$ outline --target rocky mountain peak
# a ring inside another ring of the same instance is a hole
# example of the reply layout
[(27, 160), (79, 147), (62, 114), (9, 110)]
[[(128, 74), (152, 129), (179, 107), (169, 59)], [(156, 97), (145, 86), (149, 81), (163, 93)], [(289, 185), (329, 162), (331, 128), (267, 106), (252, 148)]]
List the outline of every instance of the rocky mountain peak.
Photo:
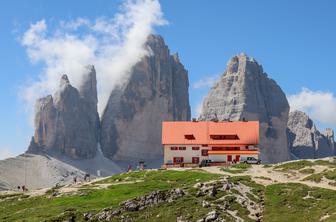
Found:
[(256, 71), (263, 73), (262, 67), (261, 67), (253, 57), (250, 57), (244, 53), (240, 53), (239, 55), (234, 56), (229, 60), (227, 64), (227, 68), (225, 74), (230, 75), (234, 74), (238, 74), (240, 72), (248, 71), (252, 71), (256, 69), (261, 69)]
[(79, 92), (81, 96), (87, 99), (91, 102), (93, 106), (98, 103), (97, 88), (96, 70), (95, 69), (93, 65), (89, 65), (85, 67), (85, 71), (84, 71), (82, 83), (79, 89)]
[(329, 138), (334, 138), (334, 130), (330, 128), (327, 128), (324, 133), (325, 136)]
[(96, 86), (92, 86), (91, 83), (95, 83), (95, 73), (89, 68), (88, 75), (83, 84), (80, 91), (72, 86), (67, 75), (61, 77), (59, 90), (52, 96), (50, 95), (38, 100), (36, 105), (35, 124), (35, 132), (27, 152), (30, 153), (47, 153), (53, 155), (64, 155), (76, 159), (80, 159), (91, 158), (95, 156), (97, 148), (99, 133), (99, 119), (97, 109)]
[(70, 84), (70, 82), (68, 77), (65, 73), (64, 75), (62, 75), (60, 82), (60, 87), (63, 88), (65, 86)]
[(112, 159), (121, 160), (158, 159), (162, 158), (161, 131), (162, 121), (173, 120), (190, 120), (190, 115), (189, 96), (188, 89), (189, 85), (188, 74), (183, 66), (176, 57), (170, 54), (168, 47), (161, 36), (155, 35), (149, 35), (146, 45), (151, 53), (134, 66), (128, 82), (123, 86), (115, 89), (111, 95), (108, 104), (102, 117), (101, 126), (101, 145), (103, 153), (108, 157)]
[(43, 98), (38, 99), (35, 106), (35, 111), (38, 112), (42, 110), (44, 110), (48, 108), (49, 107), (53, 106), (54, 102), (53, 101), (53, 97), (50, 95), (47, 96)]
[(161, 35), (150, 34), (147, 38), (146, 44), (152, 47), (154, 46), (161, 47), (159, 46), (163, 47), (166, 46), (163, 38)]
[(150, 56), (155, 56), (155, 58), (161, 58), (159, 59), (169, 60), (170, 56), (170, 53), (168, 47), (165, 43), (163, 37), (159, 35), (154, 35), (152, 34), (148, 36), (146, 44), (150, 52)]
[(96, 72), (93, 65), (85, 66), (82, 83), (78, 89), (72, 86), (67, 75), (61, 77), (59, 90), (53, 95), (40, 99), (37, 103), (35, 122), (35, 133), (27, 152), (35, 153), (44, 152), (57, 155), (65, 155), (75, 159), (93, 158), (97, 150), (97, 145), (100, 141), (102, 150), (106, 157), (129, 161), (131, 159), (153, 159), (162, 157), (161, 140), (161, 123), (165, 120), (190, 120), (189, 96), (188, 91), (189, 84), (187, 72), (179, 60), (178, 55), (170, 55), (168, 47), (161, 36), (149, 35), (146, 44), (151, 53), (140, 60), (133, 68), (129, 81), (122, 86), (117, 88), (112, 92), (106, 108), (103, 114), (101, 124), (97, 111), (97, 85)]
[(294, 111), (289, 113), (288, 128), (288, 135), (290, 147), (291, 152), (298, 158), (310, 159), (315, 158), (320, 158), (330, 156), (335, 154), (334, 138), (333, 134), (333, 130), (329, 129), (323, 134), (318, 130), (316, 126), (307, 114), (301, 111)]
[(261, 157), (264, 162), (278, 162), (290, 159), (287, 147), (287, 140), (286, 129), (289, 109), (289, 105), (285, 95), (281, 89), (274, 80), (270, 79), (256, 60), (242, 53), (231, 58), (227, 64), (227, 68), (217, 83), (213, 86), (204, 100), (201, 114), (199, 120), (211, 120), (215, 117), (219, 120), (241, 120), (244, 118), (247, 120), (259, 120), (261, 128), (260, 131), (260, 141)]
[(291, 128), (300, 127), (309, 128), (307, 129), (312, 129), (314, 125), (312, 120), (311, 120), (307, 114), (301, 111), (296, 110), (289, 113), (289, 115), (288, 126)]
[(176, 63), (179, 63), (180, 62), (179, 55), (178, 53), (174, 53), (172, 56), (172, 57)]

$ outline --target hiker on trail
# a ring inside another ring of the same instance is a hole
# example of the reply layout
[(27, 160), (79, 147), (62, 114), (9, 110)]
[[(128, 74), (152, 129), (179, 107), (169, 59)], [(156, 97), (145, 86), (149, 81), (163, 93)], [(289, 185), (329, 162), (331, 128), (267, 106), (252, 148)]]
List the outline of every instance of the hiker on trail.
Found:
[(142, 159), (140, 162), (139, 160), (139, 164), (138, 167), (139, 171), (143, 171), (144, 170), (146, 166), (144, 161)]
[(132, 171), (132, 167), (133, 166), (129, 165), (128, 166), (127, 172), (131, 172)]
[(23, 192), (28, 191), (28, 189), (24, 186), (26, 185), (22, 185), (21, 187)]
[(19, 192), (21, 189), (21, 187), (19, 186), (17, 188)]
[(76, 185), (77, 181), (77, 179), (76, 175), (73, 179), (73, 181)]
[(90, 182), (90, 174), (86, 173), (88, 174), (85, 174), (84, 179), (84, 181), (86, 181)]

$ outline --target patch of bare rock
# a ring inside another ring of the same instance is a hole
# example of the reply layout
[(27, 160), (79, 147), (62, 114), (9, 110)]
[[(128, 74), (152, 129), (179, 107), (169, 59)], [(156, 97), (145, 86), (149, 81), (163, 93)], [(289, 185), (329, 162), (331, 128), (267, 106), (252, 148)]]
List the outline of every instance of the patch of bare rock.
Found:
[[(239, 182), (232, 183), (227, 177), (218, 180), (216, 180), (205, 183), (198, 183), (191, 187), (182, 189), (178, 188), (167, 191), (155, 191), (147, 195), (128, 200), (120, 204), (119, 208), (108, 208), (104, 209), (98, 213), (86, 213), (83, 215), (86, 221), (109, 221), (118, 219), (121, 221), (133, 221), (133, 219), (127, 216), (127, 212), (140, 212), (143, 210), (160, 204), (171, 203), (179, 199), (192, 195), (199, 199), (200, 208), (201, 207), (209, 210), (203, 217), (196, 219), (197, 222), (216, 222), (225, 221), (229, 218), (236, 221), (244, 221), (247, 217), (255, 221), (262, 221), (263, 202), (263, 198), (253, 193), (252, 188), (249, 187)], [(238, 204), (242, 208), (247, 209), (249, 215), (241, 215), (238, 209), (231, 207)], [(181, 215), (176, 218), (176, 221), (183, 222), (191, 222), (190, 218)]]
[(167, 202), (172, 202), (178, 198), (179, 198), (185, 195), (185, 193), (182, 189), (178, 188), (170, 191), (155, 191), (145, 196), (139, 197), (129, 200), (126, 201), (120, 204), (120, 208), (116, 210), (114, 209), (108, 208), (104, 209), (99, 213), (93, 216), (94, 215), (89, 214), (85, 214), (84, 217), (89, 220), (93, 219), (96, 220), (103, 221), (107, 220), (111, 220), (113, 217), (118, 216), (125, 212), (139, 211), (148, 207)]

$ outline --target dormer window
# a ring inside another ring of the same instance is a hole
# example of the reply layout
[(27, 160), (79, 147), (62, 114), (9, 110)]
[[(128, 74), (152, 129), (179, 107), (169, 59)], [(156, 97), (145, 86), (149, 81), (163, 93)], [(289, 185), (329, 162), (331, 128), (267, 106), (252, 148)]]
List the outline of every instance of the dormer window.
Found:
[(195, 140), (195, 138), (193, 134), (186, 134), (185, 137), (185, 139), (190, 140)]
[(239, 140), (239, 139), (238, 135), (210, 135), (210, 138), (213, 140)]

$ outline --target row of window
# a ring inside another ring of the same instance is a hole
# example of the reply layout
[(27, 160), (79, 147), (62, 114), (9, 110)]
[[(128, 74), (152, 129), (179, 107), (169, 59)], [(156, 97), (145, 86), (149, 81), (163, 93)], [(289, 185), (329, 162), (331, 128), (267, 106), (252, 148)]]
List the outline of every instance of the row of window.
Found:
[[(169, 149), (174, 150), (186, 150), (186, 147), (172, 147)], [(192, 150), (198, 150), (201, 148), (197, 147), (192, 147)]]
[[(240, 155), (235, 155), (235, 157), (234, 159), (232, 155), (228, 155), (227, 158), (227, 162), (233, 162), (231, 161), (238, 162), (240, 161)], [(184, 157), (173, 157), (173, 163), (175, 164), (179, 164), (184, 162)], [(194, 164), (198, 164), (200, 160), (200, 158), (198, 157), (192, 157), (192, 163)], [(208, 151), (206, 150), (202, 150), (202, 153), (203, 155), (203, 151)], [(204, 153), (207, 154), (207, 152)], [(248, 158), (250, 158), (249, 156)]]
[(239, 139), (238, 135), (210, 135), (210, 138), (214, 140), (239, 140)]
[[(210, 138), (213, 140), (239, 140), (239, 139), (238, 135), (210, 135)], [(191, 140), (195, 140), (195, 136), (192, 134), (186, 134), (188, 135), (184, 135), (185, 139)]]
[(226, 150), (240, 150), (240, 148), (238, 147), (214, 147), (211, 149), (215, 151)]
[[(240, 150), (240, 148), (238, 147), (214, 147), (211, 149), (217, 151), (224, 150)], [(186, 147), (170, 147), (171, 150), (186, 150)], [(192, 147), (192, 150), (200, 150), (200, 147)], [(247, 149), (250, 147), (246, 146), (246, 150)]]
[[(184, 157), (174, 157), (173, 159), (173, 163), (175, 164), (179, 164), (184, 162)], [(198, 164), (200, 162), (200, 158), (198, 157), (192, 157), (192, 163), (194, 164)]]
[[(186, 147), (171, 147), (171, 150), (186, 150)], [(204, 156), (208, 156), (208, 150), (204, 149), (201, 150), (201, 155)], [(192, 147), (192, 150), (200, 150), (200, 147)]]

